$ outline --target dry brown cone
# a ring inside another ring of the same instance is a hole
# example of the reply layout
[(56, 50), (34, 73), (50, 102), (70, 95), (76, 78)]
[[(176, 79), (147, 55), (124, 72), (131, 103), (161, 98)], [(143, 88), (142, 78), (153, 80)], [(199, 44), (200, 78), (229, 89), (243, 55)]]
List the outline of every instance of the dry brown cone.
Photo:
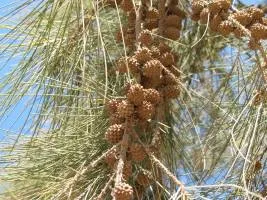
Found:
[(263, 17), (261, 20), (261, 23), (266, 26), (267, 26), (267, 18)]
[(251, 50), (255, 50), (259, 48), (260, 46), (259, 41), (252, 39), (251, 38), (248, 44), (248, 46)]
[(163, 84), (166, 85), (172, 85), (177, 84), (178, 80), (177, 76), (176, 78), (174, 74), (171, 74), (171, 72), (168, 73), (164, 74), (162, 78), (163, 78)]
[(123, 0), (120, 5), (120, 8), (125, 12), (131, 12), (129, 11), (133, 10), (134, 7), (133, 2), (132, 0)]
[(209, 26), (212, 31), (217, 32), (218, 30), (218, 28), (220, 24), (223, 20), (221, 16), (219, 15), (221, 14), (216, 14), (211, 20)]
[(118, 112), (121, 118), (127, 118), (133, 115), (134, 113), (134, 105), (130, 102), (128, 100), (124, 100), (119, 104), (118, 108)]
[(158, 28), (158, 20), (146, 20), (144, 24), (144, 28), (150, 30), (152, 30)]
[(198, 22), (200, 19), (200, 14), (196, 13), (195, 15), (194, 13), (190, 15), (190, 17), (193, 21)]
[(264, 13), (262, 9), (254, 7), (249, 7), (251, 8), (247, 8), (246, 11), (247, 12), (251, 14), (252, 16), (253, 21), (258, 20), (260, 20), (263, 16), (264, 18)]
[(121, 140), (124, 133), (124, 129), (122, 124), (115, 124), (111, 126), (107, 129), (107, 130), (105, 134), (105, 139), (112, 144), (116, 144), (117, 143)]
[(123, 170), (123, 174), (122, 172), (123, 176), (123, 178), (126, 182), (132, 175), (132, 165), (131, 161), (127, 161), (124, 163)]
[(169, 39), (174, 40), (178, 40), (180, 36), (180, 30), (178, 28), (172, 27), (168, 27), (164, 29), (163, 36), (164, 36)]
[(235, 28), (233, 32), (235, 36), (235, 37), (239, 38), (244, 36), (245, 35), (244, 31), (240, 28)]
[(162, 83), (162, 79), (160, 78), (156, 78), (154, 79), (146, 77), (143, 77), (142, 79), (142, 83), (143, 87), (147, 89), (150, 88), (155, 88), (159, 87)]
[(221, 2), (217, 0), (215, 0), (211, 1), (208, 5), (209, 10), (213, 15), (214, 13), (214, 15), (219, 13), (222, 9), (221, 4)]
[(117, 70), (121, 73), (126, 73), (128, 72), (128, 68), (131, 73), (138, 73), (140, 69), (139, 66), (140, 68), (140, 66), (136, 58), (134, 57), (123, 57), (119, 59), (117, 63)]
[(115, 186), (112, 191), (112, 196), (117, 200), (131, 200), (133, 196), (133, 190), (131, 186), (129, 184), (121, 182), (121, 183), (115, 185)]
[(153, 58), (158, 59), (160, 58), (160, 53), (161, 55), (159, 48), (155, 46), (152, 46), (150, 50), (151, 50), (151, 54)]
[(144, 100), (144, 90), (142, 85), (138, 84), (133, 84), (135, 85), (131, 85), (128, 91), (127, 96), (128, 100), (134, 104), (135, 105), (141, 105)]
[(152, 89), (153, 88), (149, 89), (146, 89), (145, 92), (145, 100), (153, 104), (157, 104), (161, 102), (162, 100), (162, 98), (159, 92), (160, 91), (155, 90), (157, 89)]
[(156, 8), (150, 7), (147, 12), (146, 15), (146, 19), (151, 20), (158, 20), (159, 18), (159, 12)]
[(212, 17), (212, 15), (210, 13), (210, 12), (209, 8), (205, 8), (201, 11), (200, 16), (200, 23), (203, 24), (207, 24), (209, 18), (210, 21)]
[(181, 29), (181, 24), (182, 20), (179, 16), (175, 15), (168, 15), (170, 16), (166, 16), (164, 20), (164, 26), (167, 27), (174, 27), (180, 29)]
[(192, 5), (192, 10), (193, 14), (197, 14), (201, 13), (202, 10), (207, 6), (207, 2), (203, 0), (193, 0)]
[(113, 99), (111, 100), (110, 100), (106, 103), (105, 107), (109, 115), (110, 113), (110, 115), (116, 113), (117, 111), (118, 106), (121, 101), (122, 100)]
[(231, 5), (231, 0), (216, 0), (220, 2), (220, 5), (223, 10), (228, 11), (226, 10), (230, 9)]
[(258, 23), (253, 24), (252, 26), (250, 26), (249, 30), (251, 31), (251, 35), (255, 40), (266, 39), (267, 37), (267, 27), (265, 25)]
[(104, 159), (105, 161), (111, 169), (113, 169), (116, 162), (117, 162), (118, 158), (118, 151), (116, 148), (107, 153)]
[(135, 143), (131, 144), (130, 148), (130, 152), (132, 160), (136, 162), (140, 162), (144, 160), (146, 156), (146, 153), (144, 147), (140, 144)]
[(159, 78), (161, 74), (161, 72), (163, 68), (163, 66), (159, 60), (154, 59), (149, 61), (144, 65), (143, 70), (143, 74), (146, 78), (147, 77), (154, 79)]
[(117, 112), (113, 114), (109, 117), (109, 121), (111, 125), (117, 124), (121, 124), (125, 122), (125, 118), (121, 118), (118, 112)]
[(147, 30), (143, 30), (139, 35), (138, 39), (138, 43), (139, 41), (142, 45), (147, 46), (151, 45), (153, 41), (153, 38), (151, 34), (151, 31)]
[(137, 109), (137, 114), (139, 118), (144, 120), (148, 120), (152, 118), (155, 112), (155, 107), (150, 102), (146, 101), (145, 101), (141, 104), (143, 105), (138, 106)]
[(230, 33), (234, 31), (234, 28), (231, 22), (227, 20), (226, 20), (222, 22), (221, 22), (218, 27), (218, 31), (221, 35), (226, 36), (230, 34)]
[(148, 175), (144, 174), (143, 172), (139, 172), (136, 178), (136, 182), (140, 185), (142, 185), (144, 187), (148, 187), (151, 183), (152, 182), (150, 178), (149, 179)]
[(180, 93), (180, 88), (178, 86), (174, 85), (168, 85), (162, 88), (162, 90), (163, 96), (167, 99), (171, 99), (179, 97)]
[(172, 53), (168, 52), (164, 53), (160, 58), (160, 62), (166, 67), (167, 67), (174, 64), (175, 60), (174, 62), (174, 57)]
[(239, 22), (241, 25), (245, 26), (249, 25), (252, 21), (253, 17), (252, 19), (252, 15), (244, 10), (244, 11), (237, 12), (232, 14), (231, 17)]
[(135, 57), (140, 64), (143, 64), (152, 59), (152, 57), (151, 53), (149, 49), (145, 47), (141, 47), (143, 48), (137, 50), (135, 53)]
[(163, 54), (167, 52), (170, 52), (171, 50), (171, 49), (168, 45), (163, 42), (160, 42), (159, 46), (158, 47), (160, 51), (161, 54)]

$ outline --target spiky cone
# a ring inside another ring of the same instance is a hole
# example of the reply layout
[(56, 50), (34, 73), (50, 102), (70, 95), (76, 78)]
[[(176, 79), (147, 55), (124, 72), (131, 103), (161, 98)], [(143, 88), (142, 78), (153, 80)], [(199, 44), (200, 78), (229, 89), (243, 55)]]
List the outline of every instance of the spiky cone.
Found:
[(220, 5), (223, 10), (228, 11), (226, 10), (230, 9), (231, 5), (231, 0), (216, 0), (220, 2)]
[(237, 12), (232, 14), (231, 17), (240, 23), (241, 25), (245, 26), (249, 25), (252, 21), (253, 18), (252, 15), (244, 10), (244, 11)]
[(120, 117), (123, 118), (127, 118), (131, 117), (134, 113), (134, 105), (130, 102), (128, 100), (124, 100), (119, 104), (118, 108), (118, 112)]
[(192, 8), (191, 6), (193, 14), (199, 14), (207, 5), (206, 1), (202, 0), (193, 0), (192, 3)]
[(200, 16), (200, 20), (199, 20), (201, 24), (207, 24), (208, 20), (211, 20), (212, 18), (212, 16), (210, 12), (209, 8), (205, 8), (201, 11)]
[(251, 35), (255, 40), (266, 39), (267, 37), (267, 27), (265, 25), (258, 23), (253, 24), (252, 26), (250, 26), (249, 30), (251, 31)]
[(165, 27), (174, 27), (180, 29), (181, 29), (181, 24), (182, 20), (179, 16), (175, 15), (168, 15), (170, 16), (166, 16), (164, 20), (164, 22), (163, 22)]
[(167, 43), (161, 42), (160, 42), (158, 46), (159, 49), (161, 54), (163, 54), (167, 52), (171, 52), (171, 47), (166, 44)]
[(110, 168), (113, 169), (116, 162), (117, 162), (118, 158), (118, 151), (116, 148), (108, 152), (104, 158), (105, 161)]
[(146, 15), (146, 19), (151, 20), (158, 20), (159, 18), (159, 11), (155, 8), (151, 7), (147, 10)]
[(143, 103), (139, 106), (137, 108), (137, 114), (139, 118), (144, 120), (148, 120), (152, 118), (155, 112), (155, 108), (152, 103), (151, 103), (147, 101), (143, 101)]
[(143, 47), (139, 49), (135, 52), (135, 57), (140, 64), (143, 64), (152, 59), (152, 56), (150, 51), (147, 47)]
[(175, 60), (174, 62), (174, 57), (172, 53), (168, 52), (165, 53), (161, 56), (159, 60), (160, 60), (161, 63), (166, 67), (167, 67), (174, 64)]
[(217, 14), (211, 19), (210, 24), (209, 26), (212, 31), (217, 32), (218, 30), (218, 28), (220, 24), (223, 20), (221, 16), (218, 14)]
[(136, 143), (132, 143), (134, 144), (131, 144), (130, 149), (131, 159), (136, 162), (140, 162), (144, 160), (146, 156), (146, 153), (144, 147), (140, 144)]
[(127, 93), (127, 99), (135, 105), (141, 105), (144, 100), (144, 90), (142, 85), (138, 84), (133, 84), (135, 85), (131, 85)]
[(180, 93), (180, 88), (176, 85), (168, 85), (162, 88), (162, 92), (163, 96), (167, 99), (173, 99), (179, 97)]
[(178, 28), (172, 27), (168, 27), (166, 28), (165, 28), (163, 32), (163, 36), (169, 39), (174, 40), (178, 40), (180, 36), (180, 30)]
[(142, 185), (144, 187), (148, 187), (151, 183), (152, 182), (148, 175), (144, 174), (143, 172), (139, 172), (136, 178), (136, 182), (140, 185)]
[(216, 0), (212, 1), (208, 4), (208, 6), (210, 13), (214, 14), (214, 15), (219, 13), (222, 9), (220, 1)]
[(127, 180), (128, 182), (128, 180), (132, 175), (132, 162), (130, 161), (125, 161), (123, 168), (123, 174), (122, 172), (123, 178), (126, 182)]
[(260, 20), (263, 16), (264, 18), (264, 13), (262, 9), (254, 7), (249, 7), (251, 8), (247, 8), (246, 11), (252, 15), (253, 21), (258, 20)]
[(120, 115), (117, 111), (115, 114), (114, 112), (111, 116), (110, 114), (109, 121), (111, 125), (117, 124), (121, 124), (125, 122), (125, 118), (120, 117)]
[(170, 72), (168, 72), (164, 74), (162, 78), (163, 80), (163, 84), (166, 85), (174, 85), (178, 83), (178, 79), (179, 78), (175, 77), (175, 75)]
[(195, 15), (194, 13), (190, 15), (190, 17), (193, 21), (198, 22), (200, 19), (200, 14), (196, 13)]
[(118, 105), (120, 104), (121, 100), (116, 99), (112, 99), (108, 101), (107, 100), (105, 107), (109, 115), (111, 115), (117, 112)]
[(154, 78), (143, 77), (142, 80), (142, 84), (145, 89), (152, 88), (158, 88), (162, 83), (162, 79), (160, 78), (156, 78), (152, 79)]
[(146, 19), (144, 24), (144, 28), (150, 30), (152, 30), (158, 28), (158, 20), (148, 20)]
[(134, 5), (132, 0), (123, 0), (120, 5), (120, 8), (125, 12), (130, 12), (132, 9), (133, 11)]
[(240, 28), (236, 27), (238, 28), (235, 28), (233, 32), (235, 36), (235, 37), (239, 38), (245, 36), (245, 35), (244, 31)]
[(251, 50), (255, 50), (259, 48), (260, 46), (259, 41), (252, 39), (251, 38), (248, 44), (248, 46)]
[(162, 95), (161, 97), (160, 92), (155, 89), (149, 88), (151, 89), (145, 89), (145, 100), (153, 104), (157, 104), (161, 102), (162, 100)]
[(105, 138), (109, 143), (114, 144), (115, 144), (121, 141), (122, 137), (124, 133), (124, 128), (122, 124), (115, 124), (111, 126), (110, 126), (107, 130), (105, 134)]
[(146, 46), (150, 46), (152, 44), (153, 40), (153, 38), (151, 34), (151, 31), (147, 30), (144, 30), (139, 34), (138, 41), (139, 42), (143, 45)]
[(162, 69), (163, 69), (163, 65), (162, 64), (159, 60), (155, 59), (154, 59), (152, 60), (151, 60), (147, 62), (146, 63), (143, 67), (143, 75), (146, 77), (153, 78), (151, 79), (156, 79), (160, 77)]
[(134, 73), (138, 73), (140, 69), (140, 65), (135, 57), (123, 57), (119, 59), (117, 63), (117, 70), (121, 73), (127, 73), (129, 68), (129, 72)]
[(133, 197), (133, 191), (132, 187), (129, 184), (122, 182), (121, 183), (115, 184), (115, 186), (112, 191), (112, 196), (117, 200), (131, 200)]
[(232, 22), (231, 22), (227, 20), (226, 20), (222, 22), (221, 22), (218, 27), (218, 31), (221, 35), (226, 36), (228, 36), (232, 31), (233, 33), (234, 29)]

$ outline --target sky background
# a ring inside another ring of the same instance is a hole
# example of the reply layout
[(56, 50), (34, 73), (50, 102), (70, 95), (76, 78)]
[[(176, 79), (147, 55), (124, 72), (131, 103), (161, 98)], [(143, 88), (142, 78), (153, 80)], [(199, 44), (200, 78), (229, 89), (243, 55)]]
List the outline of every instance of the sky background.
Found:
[[(28, 113), (24, 110), (26, 106), (24, 105), (27, 103), (26, 99), (23, 100), (19, 102), (19, 103), (7, 117), (6, 115), (4, 121), (1, 115), (0, 118), (0, 142), (1, 140), (5, 140), (8, 135), (13, 134), (11, 135), (21, 132), (23, 133), (23, 130), (20, 129), (22, 126), (26, 118)], [(4, 23), (1, 22), (3, 18), (9, 11), (13, 9), (17, 6), (23, 2), (20, 0), (0, 0), (0, 39), (9, 31), (3, 27)], [(0, 55), (0, 79), (1, 79), (18, 63), (18, 59), (14, 59), (9, 62), (7, 66), (3, 69), (1, 69), (1, 66), (5, 61), (7, 59)], [(242, 0), (240, 1), (248, 5), (257, 4), (263, 2), (263, 0)], [(22, 12), (17, 14), (19, 15), (16, 18), (20, 16), (22, 17), (26, 14)], [(16, 24), (15, 23), (20, 20), (15, 20), (17, 21), (8, 21), (8, 23)], [(0, 98), (4, 98), (2, 96), (2, 94), (0, 94)], [(21, 115), (19, 114), (24, 113)]]

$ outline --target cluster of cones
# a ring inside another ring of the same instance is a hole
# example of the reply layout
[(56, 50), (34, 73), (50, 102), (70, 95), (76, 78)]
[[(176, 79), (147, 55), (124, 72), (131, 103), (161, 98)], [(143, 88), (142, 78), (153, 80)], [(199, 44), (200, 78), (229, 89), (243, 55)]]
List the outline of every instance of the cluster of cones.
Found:
[[(160, 15), (160, 12), (148, 2), (142, 1), (142, 9), (134, 4), (132, 0), (126, 0), (118, 1), (108, 0), (117, 6), (125, 12), (127, 19), (127, 24), (117, 33), (117, 42), (124, 42), (129, 49), (136, 47), (136, 50), (128, 52), (128, 56), (118, 59), (116, 67), (119, 74), (128, 74), (132, 81), (125, 88), (125, 98), (113, 99), (107, 102), (106, 108), (109, 116), (110, 125), (105, 134), (105, 139), (111, 144), (117, 147), (111, 149), (105, 156), (105, 161), (109, 168), (117, 174), (122, 154), (123, 149), (125, 149), (123, 162), (122, 177), (121, 181), (115, 183), (111, 193), (115, 200), (119, 200), (142, 199), (142, 195), (146, 188), (153, 185), (155, 181), (162, 181), (152, 175), (152, 169), (153, 165), (148, 155), (151, 153), (157, 153), (163, 139), (161, 134), (155, 134), (159, 119), (158, 115), (160, 107), (170, 100), (179, 96), (180, 92), (180, 71), (176, 65), (178, 57), (167, 44), (154, 36), (159, 27), (160, 20), (163, 20), (162, 35), (163, 37), (173, 40), (179, 39), (182, 20), (185, 16), (183, 12), (177, 7), (177, 1), (170, 1), (168, 5), (163, 6), (164, 16)], [(136, 23), (140, 23), (141, 30), (137, 33)], [(127, 141), (123, 140), (127, 134)], [(136, 14), (136, 10), (142, 11)]]
[(259, 40), (263, 39), (267, 39), (267, 20), (264, 16), (264, 12), (260, 9), (255, 7), (251, 7), (245, 8), (239, 11), (238, 10), (232, 11), (230, 10), (231, 6), (231, 0), (214, 0), (209, 2), (202, 0), (193, 0), (192, 5), (192, 13), (191, 18), (196, 21), (200, 21), (203, 25), (208, 23), (211, 30), (219, 33), (225, 36), (227, 36), (232, 33), (238, 38), (247, 35), (246, 32), (247, 30), (251, 35), (250, 48), (255, 49), (257, 46)]

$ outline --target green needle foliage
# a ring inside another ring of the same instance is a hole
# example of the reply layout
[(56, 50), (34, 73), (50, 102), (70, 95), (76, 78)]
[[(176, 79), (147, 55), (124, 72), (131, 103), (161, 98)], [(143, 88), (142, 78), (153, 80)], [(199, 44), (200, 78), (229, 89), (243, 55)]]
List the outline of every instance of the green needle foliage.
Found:
[[(107, 114), (104, 108), (106, 102), (114, 97), (120, 98), (126, 84), (129, 79), (129, 75), (119, 75), (116, 71), (116, 60), (125, 54), (124, 45), (116, 43), (115, 33), (119, 26), (125, 22), (125, 17), (119, 9), (111, 8), (101, 1), (65, 0), (26, 0), (15, 7), (11, 3), (7, 14), (0, 19), (1, 29), (9, 31), (1, 36), (1, 59), (5, 60), (0, 68), (10, 72), (0, 80), (0, 121), (3, 125), (6, 119), (22, 102), (26, 105), (13, 121), (13, 126), (20, 121), (24, 120), (16, 133), (9, 132), (1, 147), (1, 173), (0, 181), (1, 199), (95, 199), (101, 192), (113, 174), (104, 162), (98, 162), (96, 166), (91, 166), (110, 146), (103, 137), (109, 125)], [(187, 17), (183, 23), (183, 30), (179, 41), (170, 42), (171, 47), (180, 56), (178, 64), (181, 68), (182, 84), (182, 95), (167, 106), (166, 115), (168, 120), (160, 125), (165, 137), (162, 152), (162, 163), (185, 185), (185, 189), (191, 199), (263, 199), (267, 192), (267, 111), (264, 102), (256, 106), (253, 103), (256, 91), (264, 86), (262, 74), (259, 68), (264, 62), (258, 51), (253, 51), (248, 48), (246, 38), (224, 37), (212, 32), (204, 25), (200, 25)], [(161, 199), (179, 199), (177, 188), (166, 176), (166, 184), (158, 186), (165, 189)], [(189, 16), (190, 10), (190, 1), (182, 0), (179, 3)], [(145, 199), (155, 199), (152, 188), (148, 188), (145, 194)], [(11, 60), (20, 60), (12, 69), (8, 68)], [(21, 13), (27, 13), (16, 21), (14, 16)], [(105, 199), (111, 199), (110, 190), (105, 195)]]

